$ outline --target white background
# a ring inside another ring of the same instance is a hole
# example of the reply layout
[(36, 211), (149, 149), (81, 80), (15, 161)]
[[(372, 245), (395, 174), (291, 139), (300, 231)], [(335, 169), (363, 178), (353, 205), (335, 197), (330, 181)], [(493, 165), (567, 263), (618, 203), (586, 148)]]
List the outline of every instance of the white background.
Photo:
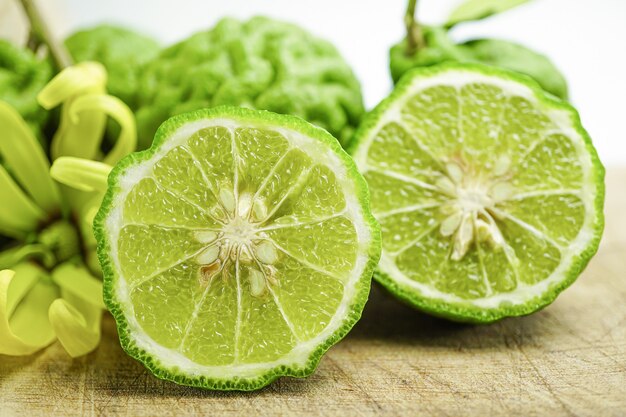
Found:
[[(402, 18), (406, 0), (255, 0), (109, 0), (105, 1), (79, 0), (46, 0), (41, 2), (52, 21), (54, 32), (63, 37), (77, 28), (103, 22), (115, 22), (134, 27), (158, 39), (165, 45), (181, 39), (193, 32), (209, 28), (220, 18), (226, 15), (243, 18), (261, 14), (298, 23), (312, 32), (333, 42), (352, 66), (363, 86), (366, 104), (369, 109), (388, 94), (391, 88), (388, 66), (388, 48), (403, 36)], [(624, 126), (626, 122), (626, 0), (534, 0), (527, 4), (481, 22), (465, 24), (455, 29), (454, 36), (459, 40), (482, 36), (496, 37), (520, 42), (549, 56), (564, 73), (569, 83), (571, 100), (580, 112), (584, 125), (591, 135), (605, 165), (626, 165), (626, 136)], [(430, 24), (442, 22), (459, 0), (420, 0), (419, 19)], [(14, 30), (9, 30), (10, 5), (1, 6), (11, 0), (0, 1), (0, 36), (18, 36)]]

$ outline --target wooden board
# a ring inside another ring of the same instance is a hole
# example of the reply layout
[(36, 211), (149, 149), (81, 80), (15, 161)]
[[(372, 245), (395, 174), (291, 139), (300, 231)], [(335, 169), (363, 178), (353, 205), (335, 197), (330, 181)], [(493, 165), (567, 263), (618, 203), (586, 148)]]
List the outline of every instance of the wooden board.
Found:
[(606, 231), (600, 251), (577, 282), (545, 310), (528, 317), (504, 320), (489, 326), (460, 325), (428, 317), (398, 302), (375, 285), (362, 319), (346, 339), (327, 353), (315, 374), (307, 379), (284, 378), (264, 389), (254, 393), (213, 392), (183, 387), (156, 379), (138, 363), (125, 355), (119, 346), (113, 320), (106, 316), (102, 343), (98, 350), (83, 358), (71, 360), (58, 344), (30, 357), (0, 357), (0, 415), (125, 415), (129, 416), (238, 415), (329, 415), (352, 416), (385, 415), (536, 415), (625, 416), (626, 409), (626, 169), (609, 170), (607, 181)]

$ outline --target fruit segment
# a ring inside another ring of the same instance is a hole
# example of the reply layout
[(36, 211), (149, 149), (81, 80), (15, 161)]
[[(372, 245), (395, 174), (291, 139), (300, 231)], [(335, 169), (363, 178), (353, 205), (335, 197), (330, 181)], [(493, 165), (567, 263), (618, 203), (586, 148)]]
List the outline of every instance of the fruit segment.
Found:
[(193, 314), (194, 306), (201, 300), (203, 287), (196, 284), (196, 268), (193, 261), (187, 261), (169, 268), (162, 272), (158, 272), (148, 279), (143, 279), (132, 285), (130, 298), (136, 306), (144, 306), (138, 312), (137, 319), (139, 323), (149, 336), (164, 347), (177, 349), (183, 344), (183, 340), (187, 332), (187, 326), (189, 319)]

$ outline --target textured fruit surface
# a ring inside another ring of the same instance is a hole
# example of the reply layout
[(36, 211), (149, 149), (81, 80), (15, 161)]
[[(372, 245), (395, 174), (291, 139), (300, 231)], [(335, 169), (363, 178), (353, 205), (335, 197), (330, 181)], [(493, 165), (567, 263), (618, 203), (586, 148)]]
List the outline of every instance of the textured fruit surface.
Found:
[(222, 20), (211, 30), (195, 34), (187, 39), (162, 51), (143, 71), (140, 80), (138, 122), (140, 146), (148, 147), (157, 128), (168, 117), (188, 111), (221, 105), (233, 105), (268, 110), (283, 114), (297, 115), (314, 124), (323, 127), (345, 144), (350, 138), (364, 111), (359, 84), (352, 71), (332, 44), (313, 36), (297, 26), (261, 17), (256, 17), (244, 22), (228, 18)]
[(488, 322), (507, 316), (528, 314), (550, 303), (558, 293), (573, 282), (597, 249), (603, 227), (604, 171), (589, 138), (572, 107), (546, 94), (526, 77), (484, 66), (455, 64), (414, 70), (399, 83), (395, 91), (368, 116), (357, 133), (351, 151), (370, 188), (373, 213), (381, 224), (383, 248), (377, 279), (395, 294), (427, 312), (463, 321)]
[(531, 77), (546, 91), (563, 99), (568, 99), (568, 87), (564, 76), (549, 58), (522, 45), (512, 42), (496, 39), (477, 39), (458, 44), (454, 42), (445, 28), (422, 26), (425, 44), (423, 48), (411, 55), (407, 55), (407, 44), (406, 39), (390, 47), (390, 72), (393, 80), (396, 84), (406, 72), (415, 68), (431, 66), (447, 62), (471, 63), (487, 65), (511, 70)]
[(567, 83), (563, 75), (547, 57), (524, 46), (513, 42), (495, 39), (477, 39), (458, 45), (467, 55), (471, 56), (470, 62), (475, 62), (500, 67), (528, 75), (538, 82), (542, 88), (560, 98), (567, 99), (568, 95)]
[(393, 82), (397, 83), (405, 73), (415, 68), (432, 66), (450, 61), (457, 61), (461, 62), (470, 60), (471, 56), (451, 39), (446, 29), (442, 27), (421, 25), (421, 29), (424, 39), (424, 47), (412, 54), (407, 54), (407, 40), (406, 38), (392, 46), (389, 51), (389, 64), (390, 72)]
[(138, 86), (138, 79), (143, 65), (156, 56), (161, 48), (155, 40), (125, 28), (109, 25), (100, 25), (75, 32), (65, 40), (65, 45), (76, 62), (88, 61), (97, 61), (103, 64), (108, 74), (107, 89), (112, 95), (120, 98), (129, 106), (134, 109), (136, 105), (136, 94)]
[(366, 185), (349, 156), (328, 133), (297, 118), (242, 108), (223, 107), (175, 116), (161, 126), (151, 149), (122, 159), (109, 177), (109, 189), (94, 223), (100, 259), (105, 275), (105, 300), (117, 321), (121, 341), (126, 351), (149, 367), (157, 376), (183, 384), (215, 389), (256, 389), (283, 375), (306, 376), (313, 371), (324, 351), (344, 336), (359, 318), (369, 290), (371, 276), (380, 255), (380, 231), (370, 212)]

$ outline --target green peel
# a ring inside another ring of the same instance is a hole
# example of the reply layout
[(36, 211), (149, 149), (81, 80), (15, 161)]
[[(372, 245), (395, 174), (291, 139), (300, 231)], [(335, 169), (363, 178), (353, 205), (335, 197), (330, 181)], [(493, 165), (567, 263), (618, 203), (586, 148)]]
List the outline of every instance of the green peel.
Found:
[(149, 146), (159, 125), (169, 117), (198, 109), (226, 105), (269, 110), (277, 113), (295, 115), (327, 130), (344, 145), (349, 141), (364, 112), (360, 85), (351, 69), (333, 45), (314, 36), (298, 26), (264, 17), (254, 17), (244, 22), (230, 18), (221, 19), (211, 30), (198, 33), (161, 51), (159, 55), (145, 65), (139, 77), (137, 92), (137, 117), (139, 133), (139, 148), (143, 149)]

